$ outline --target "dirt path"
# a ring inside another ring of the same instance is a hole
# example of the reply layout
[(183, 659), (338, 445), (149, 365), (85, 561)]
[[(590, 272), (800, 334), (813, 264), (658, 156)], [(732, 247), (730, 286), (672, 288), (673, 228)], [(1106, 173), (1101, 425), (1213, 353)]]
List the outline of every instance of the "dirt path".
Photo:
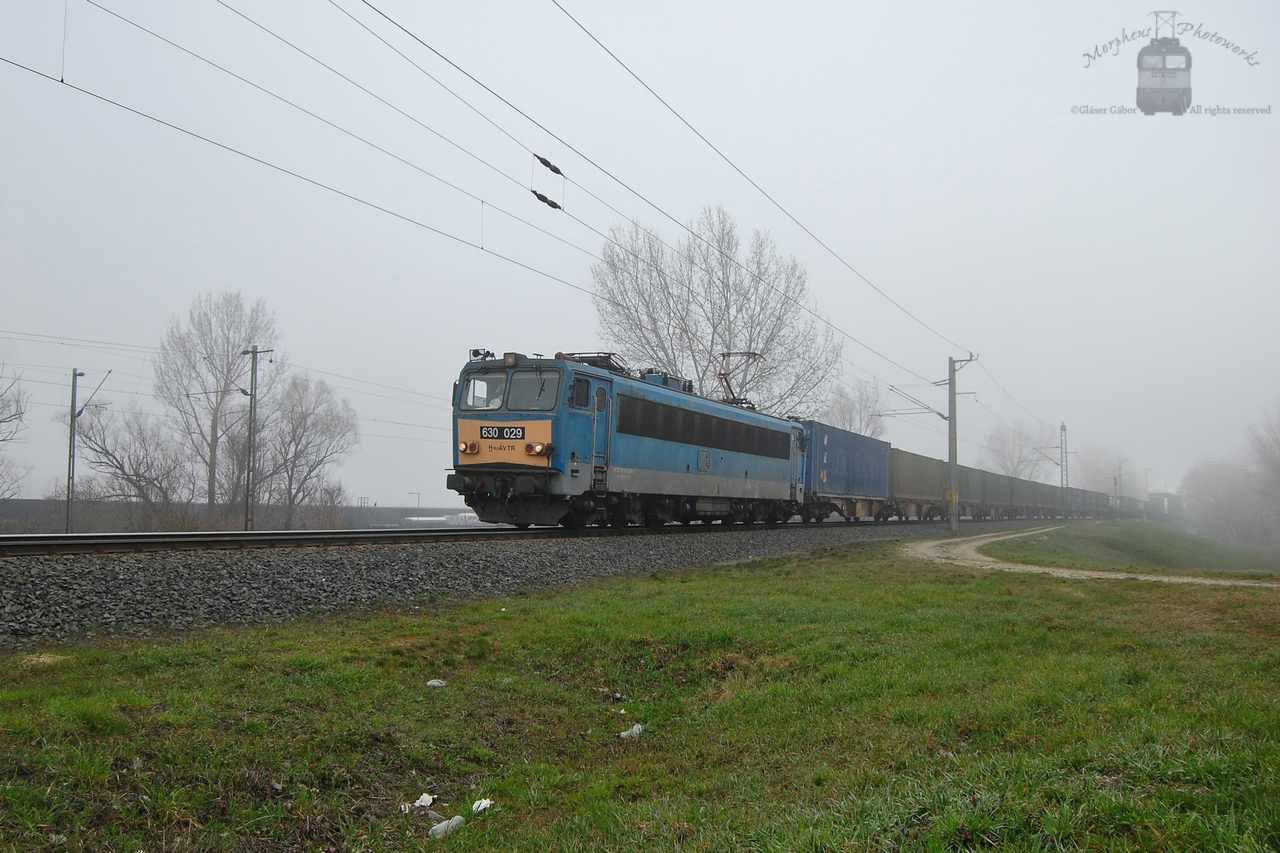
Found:
[(983, 555), (978, 549), (995, 541), (1038, 534), (1057, 529), (1057, 527), (1043, 527), (1012, 533), (999, 533), (954, 539), (905, 543), (904, 550), (906, 555), (925, 561), (978, 569), (1043, 574), (1064, 578), (1079, 579), (1136, 580), (1168, 583), (1225, 586), (1242, 586), (1278, 588), (1280, 584), (1268, 582), (1236, 579), (1138, 573), (1122, 570), (1096, 570), (1049, 567), (1007, 562)]

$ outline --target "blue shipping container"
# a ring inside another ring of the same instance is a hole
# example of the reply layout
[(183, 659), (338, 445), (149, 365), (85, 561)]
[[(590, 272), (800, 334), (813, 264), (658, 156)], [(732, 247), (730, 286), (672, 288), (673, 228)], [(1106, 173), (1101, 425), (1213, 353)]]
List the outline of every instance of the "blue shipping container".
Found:
[(803, 421), (807, 443), (807, 460), (805, 472), (805, 492), (808, 496), (887, 500), (890, 494), (890, 445), (885, 442), (814, 421)]

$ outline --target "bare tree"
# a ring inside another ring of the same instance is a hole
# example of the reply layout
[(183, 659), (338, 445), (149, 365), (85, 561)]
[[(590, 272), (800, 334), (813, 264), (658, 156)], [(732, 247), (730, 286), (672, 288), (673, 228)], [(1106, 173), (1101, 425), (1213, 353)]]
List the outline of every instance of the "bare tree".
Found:
[(740, 362), (733, 376), (735, 395), (751, 399), (760, 410), (780, 414), (809, 415), (820, 409), (842, 352), (842, 344), (830, 327), (821, 323), (808, 301), (807, 274), (794, 257), (782, 258), (767, 233), (755, 231), (744, 253), (735, 223), (723, 208), (706, 208), (697, 222), (690, 225), (691, 234), (672, 248), (637, 223), (612, 229), (601, 259), (592, 269), (598, 319), (604, 338), (629, 360), (693, 380), (697, 392), (705, 396), (719, 396), (717, 373), (724, 352), (751, 352), (762, 357)]
[(1239, 460), (1206, 459), (1193, 466), (1183, 479), (1180, 490), (1196, 532), (1200, 535), (1225, 541), (1256, 545), (1275, 545), (1280, 539), (1261, 499), (1260, 474)]
[(1045, 425), (1034, 425), (1021, 422), (1013, 426), (999, 424), (990, 431), (985, 442), (983, 456), (985, 464), (997, 472), (1012, 477), (1030, 480), (1040, 480), (1057, 461), (1050, 455), (1055, 439), (1053, 428)]
[[(171, 320), (155, 360), (156, 396), (164, 404), (168, 421), (200, 468), (206, 506), (212, 520), (220, 505), (233, 502), (237, 496), (236, 487), (243, 482), (242, 460), (220, 458), (220, 451), (227, 435), (243, 422), (246, 414), (251, 362), (244, 352), (256, 344), (261, 349), (274, 349), (279, 338), (274, 319), (261, 299), (246, 307), (240, 292), (198, 296), (191, 306), (185, 327), (176, 316)], [(260, 366), (258, 385), (260, 398), (269, 394), (285, 363), (277, 353), (273, 364)]]
[(98, 500), (139, 503), (146, 510), (147, 524), (161, 527), (184, 526), (191, 516), (191, 505), (199, 490), (199, 485), (185, 449), (158, 419), (132, 407), (117, 419), (105, 405), (87, 409), (78, 421), (77, 434), (88, 466), (99, 475), (95, 495)]
[(1272, 489), (1280, 496), (1280, 404), (1273, 413), (1264, 413), (1262, 425), (1249, 429), (1250, 445)]
[(1264, 412), (1262, 424), (1249, 430), (1250, 445), (1255, 458), (1260, 466), (1260, 498), (1265, 508), (1265, 514), (1275, 527), (1280, 521), (1280, 404), (1273, 412)]
[(823, 421), (831, 425), (872, 438), (878, 438), (886, 432), (883, 416), (886, 407), (883, 392), (878, 383), (855, 380), (852, 385), (836, 384), (826, 410), (822, 414)]
[[(15, 373), (6, 378), (4, 364), (0, 361), (0, 452), (9, 443), (19, 440), (25, 428), (25, 421), (30, 397), (22, 389), (19, 376)], [(19, 494), (21, 483), (29, 469), (23, 469), (5, 457), (0, 456), (0, 501), (15, 497)]]
[(331, 484), (327, 478), (328, 470), (343, 459), (359, 442), (358, 422), (354, 408), (345, 400), (338, 400), (330, 387), (322, 380), (313, 380), (310, 376), (294, 374), (279, 386), (278, 398), (272, 405), (273, 419), (264, 434), (265, 473), (260, 477), (271, 504), (282, 511), (284, 529), (292, 529), (297, 520), (297, 511), (300, 506), (318, 503), (331, 494)]

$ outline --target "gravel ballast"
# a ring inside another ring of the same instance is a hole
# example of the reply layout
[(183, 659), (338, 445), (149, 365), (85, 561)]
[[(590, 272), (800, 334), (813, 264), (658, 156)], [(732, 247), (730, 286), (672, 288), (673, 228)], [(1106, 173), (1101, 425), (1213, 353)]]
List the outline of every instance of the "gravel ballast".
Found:
[(28, 556), (0, 559), (0, 648), (22, 648), (108, 634), (147, 635), (154, 631), (178, 631), (219, 624), (273, 623), (304, 616), (414, 600), (482, 598), (584, 582), (593, 578), (679, 569), (841, 545), (856, 541), (944, 534), (945, 524), (825, 524), (764, 528), (736, 528), (693, 535), (517, 540), (254, 550), (60, 556)]

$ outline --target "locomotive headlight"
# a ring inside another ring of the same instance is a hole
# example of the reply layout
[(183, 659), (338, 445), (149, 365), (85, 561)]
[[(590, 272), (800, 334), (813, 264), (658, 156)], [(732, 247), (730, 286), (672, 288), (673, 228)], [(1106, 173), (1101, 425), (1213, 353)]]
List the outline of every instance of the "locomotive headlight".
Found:
[(466, 453), (468, 449), (468, 444), (464, 441), (460, 441), (458, 447), (459, 453)]
[(525, 447), (525, 451), (527, 455), (539, 455), (537, 456), (549, 455), (550, 449), (550, 445), (540, 442), (535, 443), (527, 443)]

